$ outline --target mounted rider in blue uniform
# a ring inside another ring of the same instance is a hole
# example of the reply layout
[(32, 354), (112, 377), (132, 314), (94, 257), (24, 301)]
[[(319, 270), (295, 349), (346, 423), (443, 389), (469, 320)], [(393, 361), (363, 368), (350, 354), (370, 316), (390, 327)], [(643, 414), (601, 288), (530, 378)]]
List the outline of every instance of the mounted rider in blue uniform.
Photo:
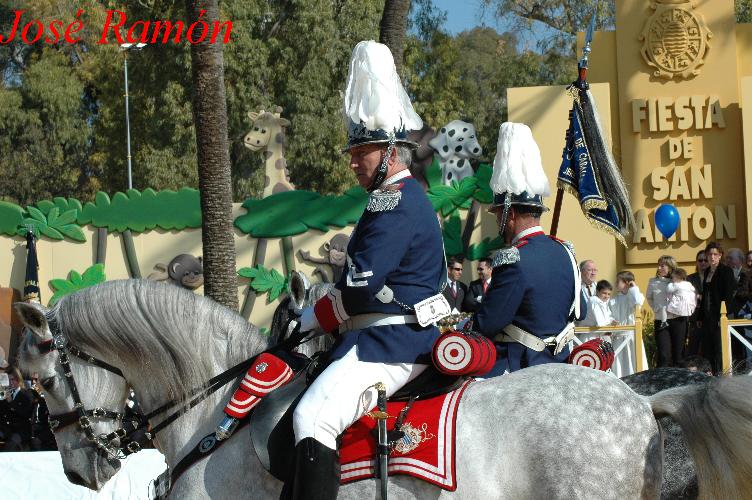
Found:
[(492, 371), (485, 376), (490, 377), (540, 364), (566, 361), (569, 351), (567, 344), (574, 335), (574, 320), (583, 317), (587, 309), (580, 288), (580, 275), (571, 244), (546, 235), (539, 223), (541, 214), (547, 210), (541, 198), (550, 194), (549, 184), (542, 167), (540, 151), (529, 128), (523, 124), (507, 122), (501, 125), (490, 188), (494, 191), (494, 201), (489, 210), (496, 215), (500, 234), (508, 246), (498, 251), (494, 259), (492, 279), (481, 306), (473, 318), (473, 328), (497, 343), (497, 361)]
[(332, 351), (332, 362), (316, 379), (299, 402), (293, 415), (296, 447), (296, 460), (293, 499), (336, 499), (340, 473), (337, 450), (337, 437), (348, 427), (375, 406), (377, 393), (373, 386), (378, 382), (385, 383), (389, 396), (425, 370), (430, 363), (431, 348), (439, 333), (436, 326), (419, 324), (415, 305), (437, 295), (443, 301), (439, 288), (446, 276), (441, 233), (437, 217), (422, 187), (410, 174), (411, 148), (417, 146), (407, 140), (407, 131), (421, 128), (422, 124), (399, 80), (390, 50), (384, 45), (372, 41), (359, 43), (353, 51), (345, 96), (345, 118), (348, 126), (350, 163), (360, 185), (370, 192), (368, 204), (351, 237), (347, 250), (347, 265), (342, 277), (328, 294), (301, 314), (301, 331), (321, 331), (335, 335), (337, 341)]

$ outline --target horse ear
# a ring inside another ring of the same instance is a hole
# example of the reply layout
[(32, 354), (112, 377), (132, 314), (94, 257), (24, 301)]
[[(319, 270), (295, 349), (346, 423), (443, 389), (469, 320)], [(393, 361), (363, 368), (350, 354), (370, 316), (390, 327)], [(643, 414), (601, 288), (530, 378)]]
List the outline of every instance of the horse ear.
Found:
[(255, 122), (259, 117), (261, 115), (257, 112), (248, 112), (248, 116), (251, 120)]
[(39, 305), (34, 305), (29, 303), (18, 302), (13, 305), (26, 328), (30, 331), (41, 341), (46, 340), (51, 338), (47, 321), (44, 312), (44, 308)]
[(310, 283), (306, 275), (298, 271), (294, 271), (291, 276), (289, 285), (290, 297), (297, 307), (302, 308), (304, 305), (307, 290), (310, 286)]
[(278, 122), (281, 127), (289, 127), (291, 124), (292, 123), (288, 120), (284, 118), (278, 118)]

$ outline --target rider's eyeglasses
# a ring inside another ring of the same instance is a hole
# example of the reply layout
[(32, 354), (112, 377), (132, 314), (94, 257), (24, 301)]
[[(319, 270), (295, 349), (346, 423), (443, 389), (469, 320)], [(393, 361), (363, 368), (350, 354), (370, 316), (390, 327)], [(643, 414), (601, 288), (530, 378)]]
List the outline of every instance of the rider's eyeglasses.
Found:
[(462, 267), (458, 267), (456, 268), (452, 268), (452, 270), (457, 271), (462, 271), (463, 269)]

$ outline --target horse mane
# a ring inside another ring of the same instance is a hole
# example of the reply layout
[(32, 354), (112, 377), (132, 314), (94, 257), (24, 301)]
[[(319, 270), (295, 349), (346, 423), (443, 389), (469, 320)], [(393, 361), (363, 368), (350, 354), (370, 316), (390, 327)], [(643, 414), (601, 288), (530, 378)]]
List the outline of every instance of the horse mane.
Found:
[(115, 364), (124, 368), (137, 368), (142, 379), (165, 388), (168, 396), (176, 400), (184, 400), (192, 389), (201, 386), (225, 367), (229, 367), (267, 348), (269, 339), (259, 333), (258, 328), (234, 312), (210, 299), (170, 284), (146, 280), (117, 280), (103, 283), (62, 298), (57, 305), (47, 312), (48, 318), (55, 320), (73, 345), (97, 355), (118, 360)]

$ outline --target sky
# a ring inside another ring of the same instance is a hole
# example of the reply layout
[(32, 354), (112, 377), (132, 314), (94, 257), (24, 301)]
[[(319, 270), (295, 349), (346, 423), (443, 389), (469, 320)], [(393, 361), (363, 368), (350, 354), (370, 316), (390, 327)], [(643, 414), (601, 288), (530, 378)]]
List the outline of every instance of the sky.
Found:
[(485, 19), (481, 19), (481, 0), (433, 0), (433, 4), (441, 10), (447, 12), (447, 21), (444, 27), (450, 33), (454, 35), (462, 31), (484, 24), (491, 26), (495, 26), (495, 21), (487, 15)]

